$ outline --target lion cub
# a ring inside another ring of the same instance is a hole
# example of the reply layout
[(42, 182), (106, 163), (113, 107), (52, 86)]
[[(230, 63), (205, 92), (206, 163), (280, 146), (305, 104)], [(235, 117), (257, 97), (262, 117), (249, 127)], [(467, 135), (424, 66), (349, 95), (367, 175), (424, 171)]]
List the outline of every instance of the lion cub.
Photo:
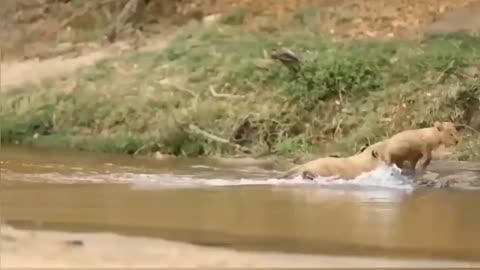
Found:
[(441, 146), (450, 147), (457, 145), (459, 142), (459, 137), (458, 132), (454, 124), (450, 122), (435, 122), (434, 126), (426, 128), (406, 130), (398, 133), (387, 139), (374, 144), (366, 148), (365, 151), (370, 151), (375, 150), (380, 154), (380, 158), (385, 161), (386, 164), (390, 166), (394, 163), (398, 168), (405, 169), (404, 162), (407, 161), (410, 165), (411, 169), (415, 174), (418, 161), (422, 158), (421, 169), (419, 173), (424, 173), (427, 167), (430, 163), (432, 159), (432, 152)]
[(281, 178), (289, 178), (293, 176), (302, 175), (303, 178), (311, 179), (318, 176), (325, 177), (339, 177), (346, 180), (352, 179), (360, 175), (361, 173), (370, 171), (374, 169), (382, 162), (379, 158), (379, 156), (376, 150), (372, 150), (368, 151), (365, 151), (346, 158), (332, 157), (326, 157), (313, 160), (303, 164), (295, 166), (285, 173)]

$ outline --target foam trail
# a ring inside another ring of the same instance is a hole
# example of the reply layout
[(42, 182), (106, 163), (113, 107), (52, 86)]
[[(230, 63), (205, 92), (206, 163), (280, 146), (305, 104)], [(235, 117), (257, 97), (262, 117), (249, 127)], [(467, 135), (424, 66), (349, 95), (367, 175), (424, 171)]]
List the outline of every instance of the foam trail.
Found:
[(391, 167), (384, 165), (382, 165), (377, 168), (371, 172), (363, 173), (354, 179), (350, 180), (339, 179), (325, 178), (320, 177), (314, 180), (317, 184), (322, 185), (345, 185), (379, 187), (401, 189), (413, 189), (413, 187), (405, 176), (401, 175), (401, 170), (395, 164)]
[(337, 179), (333, 177), (319, 177), (313, 180), (305, 180), (298, 177), (291, 179), (278, 179), (274, 178), (263, 180), (241, 179), (237, 180), (215, 179), (211, 179), (191, 178), (191, 176), (182, 177), (177, 175), (171, 177), (163, 177), (157, 180), (153, 177), (139, 174), (134, 182), (135, 187), (140, 188), (149, 186), (154, 188), (171, 187), (183, 187), (208, 186), (212, 187), (239, 186), (269, 185), (274, 186), (297, 186), (301, 185), (322, 186), (344, 186), (377, 187), (399, 189), (408, 190), (412, 190), (413, 187), (404, 176), (401, 175), (401, 170), (397, 166), (390, 167), (383, 165), (372, 171), (361, 175), (356, 178), (351, 180)]
[(89, 172), (72, 172), (64, 174), (60, 173), (40, 173), (30, 174), (10, 172), (2, 170), (6, 179), (32, 182), (55, 183), (64, 183), (68, 184), (79, 183), (124, 183), (131, 184), (133, 188), (184, 188), (207, 187), (248, 186), (260, 185), (281, 186), (321, 186), (340, 187), (345, 188), (349, 186), (362, 187), (378, 187), (398, 189), (413, 189), (405, 177), (401, 175), (401, 171), (397, 166), (390, 167), (383, 165), (372, 171), (361, 175), (354, 179), (350, 180), (336, 179), (332, 177), (319, 177), (313, 180), (304, 180), (299, 177), (292, 179), (279, 179), (273, 178), (260, 180), (244, 178), (235, 180), (229, 179), (213, 178), (209, 176), (199, 177), (199, 174), (192, 175), (188, 174), (129, 173)]

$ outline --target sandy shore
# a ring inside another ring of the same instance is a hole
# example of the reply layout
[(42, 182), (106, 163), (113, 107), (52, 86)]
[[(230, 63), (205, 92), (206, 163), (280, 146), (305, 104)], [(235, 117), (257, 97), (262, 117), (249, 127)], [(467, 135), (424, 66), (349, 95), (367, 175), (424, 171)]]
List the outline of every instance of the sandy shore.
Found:
[(432, 260), (399, 260), (361, 257), (293, 255), (289, 254), (258, 252), (243, 252), (219, 248), (200, 247), (184, 243), (138, 237), (130, 237), (107, 233), (75, 233), (40, 231), (26, 231), (14, 229), (8, 226), (1, 226), (1, 254), (0, 267), (161, 267), (479, 267), (480, 263), (474, 263)]

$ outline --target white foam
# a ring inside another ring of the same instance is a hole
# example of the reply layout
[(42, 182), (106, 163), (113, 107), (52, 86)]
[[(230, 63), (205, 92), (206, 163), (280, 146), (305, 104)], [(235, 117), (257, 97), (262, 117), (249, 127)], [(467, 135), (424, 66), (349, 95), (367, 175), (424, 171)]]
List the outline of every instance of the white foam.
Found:
[(203, 178), (196, 175), (176, 174), (132, 173), (119, 173), (71, 172), (67, 174), (55, 173), (39, 173), (31, 174), (8, 172), (4, 175), (7, 179), (33, 182), (56, 183), (127, 183), (132, 184), (132, 188), (175, 188), (198, 187), (214, 187), (268, 185), (273, 186), (298, 186), (302, 185), (317, 186), (345, 187), (349, 186), (364, 187), (378, 187), (400, 189), (413, 189), (412, 185), (408, 183), (407, 179), (401, 175), (401, 171), (397, 166), (389, 167), (384, 165), (370, 172), (361, 175), (354, 179), (350, 180), (338, 179), (334, 177), (319, 177), (313, 180), (304, 180), (299, 177), (292, 179), (278, 179), (274, 178), (266, 179), (224, 179), (207, 177)]
[(383, 165), (372, 171), (361, 175), (354, 179), (350, 180), (346, 180), (335, 177), (319, 177), (312, 180), (305, 180), (298, 177), (291, 179), (282, 179), (272, 178), (263, 180), (243, 179), (234, 180), (220, 179), (209, 179), (195, 178), (191, 176), (170, 175), (169, 177), (165, 175), (161, 176), (157, 175), (131, 175), (136, 178), (133, 182), (137, 188), (147, 187), (180, 187), (212, 186), (210, 187), (243, 186), (267, 185), (276, 186), (297, 186), (301, 185), (320, 186), (348, 186), (375, 187), (390, 188), (408, 190), (412, 190), (413, 186), (409, 183), (408, 179), (401, 174), (401, 170), (397, 166), (390, 167)]

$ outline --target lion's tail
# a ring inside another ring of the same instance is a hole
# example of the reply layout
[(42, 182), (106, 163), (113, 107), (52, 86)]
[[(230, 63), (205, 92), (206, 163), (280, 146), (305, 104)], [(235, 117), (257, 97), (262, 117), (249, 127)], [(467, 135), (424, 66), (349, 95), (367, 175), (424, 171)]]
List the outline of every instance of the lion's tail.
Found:
[(293, 167), (279, 177), (281, 179), (283, 179), (290, 178), (297, 173), (300, 166), (295, 166)]

